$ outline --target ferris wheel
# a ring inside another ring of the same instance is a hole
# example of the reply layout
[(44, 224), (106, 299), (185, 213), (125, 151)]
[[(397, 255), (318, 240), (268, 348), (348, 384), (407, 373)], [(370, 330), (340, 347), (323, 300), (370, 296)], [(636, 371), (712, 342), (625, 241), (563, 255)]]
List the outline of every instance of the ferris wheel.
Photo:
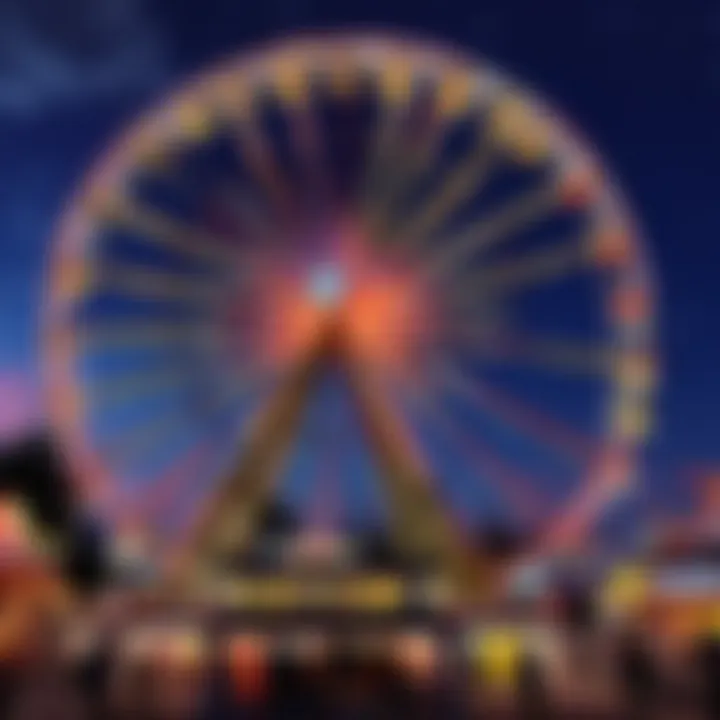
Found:
[[(90, 174), (63, 217), (53, 257), (45, 330), (52, 419), (89, 507), (117, 530), (135, 522), (170, 543), (226, 475), (257, 415), (329, 314), (338, 317), (362, 370), (378, 384), (460, 523), (488, 511), (530, 524), (553, 518), (540, 535), (543, 552), (581, 541), (609, 504), (635, 482), (638, 453), (651, 428), (652, 396), (657, 381), (652, 273), (637, 228), (597, 156), (549, 105), (489, 65), (430, 44), (384, 37), (341, 35), (290, 40), (258, 50), (200, 75), (148, 113), (114, 144)], [(329, 442), (307, 442), (306, 474), (314, 474), (333, 451), (335, 464), (349, 463), (356, 430), (334, 413), (321, 432)], [(326, 399), (313, 410), (317, 414), (338, 406)]]

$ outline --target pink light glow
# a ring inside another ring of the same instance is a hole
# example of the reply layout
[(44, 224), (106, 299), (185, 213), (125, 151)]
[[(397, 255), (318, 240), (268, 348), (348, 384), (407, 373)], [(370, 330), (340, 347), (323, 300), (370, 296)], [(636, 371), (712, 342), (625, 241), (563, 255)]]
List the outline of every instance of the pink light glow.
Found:
[(40, 424), (42, 416), (37, 392), (28, 378), (20, 372), (12, 370), (0, 371), (0, 444), (6, 444), (14, 441), (31, 431)]

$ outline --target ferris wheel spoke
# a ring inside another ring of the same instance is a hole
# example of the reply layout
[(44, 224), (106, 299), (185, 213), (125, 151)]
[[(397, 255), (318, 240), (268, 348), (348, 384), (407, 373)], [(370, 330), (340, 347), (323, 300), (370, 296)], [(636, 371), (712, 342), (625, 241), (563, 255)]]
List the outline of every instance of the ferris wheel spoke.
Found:
[(594, 269), (592, 252), (585, 235), (581, 239), (560, 244), (555, 243), (541, 250), (527, 253), (515, 259), (486, 265), (473, 274), (460, 278), (453, 286), (453, 303), (458, 306), (470, 306), (478, 302), (479, 297), (483, 302), (511, 292), (518, 292), (541, 285), (559, 281), (576, 271)]
[(118, 378), (91, 383), (94, 407), (106, 409), (130, 402), (141, 396), (150, 396), (154, 393), (182, 388), (189, 377), (189, 371), (169, 368), (163, 368), (149, 372), (134, 373)]
[[(140, 496), (136, 493), (127, 493), (116, 501), (110, 512), (119, 518), (118, 523), (122, 525), (131, 520), (137, 524), (138, 518), (144, 526), (154, 528), (153, 520), (160, 515), (166, 516), (182, 497), (192, 492), (196, 485), (202, 488), (203, 484), (197, 482), (201, 472), (218, 454), (218, 448), (226, 440), (231, 439), (237, 435), (236, 423), (230, 422), (230, 432), (225, 423), (219, 437), (214, 423), (209, 423), (202, 432), (202, 436), (192, 449), (183, 453), (154, 483), (147, 496)], [(227, 421), (226, 415), (230, 409), (235, 415), (235, 407), (229, 400), (218, 414), (218, 419)]]
[(157, 210), (150, 210), (126, 199), (117, 202), (112, 206), (102, 209), (95, 214), (95, 221), (106, 221), (112, 226), (132, 232), (140, 233), (144, 238), (187, 256), (209, 262), (212, 267), (227, 267), (228, 262), (232, 262), (234, 253), (225, 239), (201, 229), (194, 227)]
[(562, 338), (543, 339), (504, 332), (485, 332), (472, 326), (454, 328), (453, 337), (462, 343), (461, 347), (472, 352), (475, 357), (491, 362), (512, 363), (553, 371), (597, 377), (609, 377), (617, 366), (618, 352), (616, 348), (601, 344), (590, 344)]
[(539, 491), (537, 479), (530, 478), (504, 461), (488, 444), (480, 441), (476, 438), (465, 435), (461, 439), (461, 452), (468, 457), (476, 476), (486, 479), (497, 493), (505, 499), (505, 503), (517, 515), (519, 520), (533, 526), (550, 511), (550, 503), (547, 497)]
[(386, 195), (387, 215), (391, 215), (392, 211), (404, 202), (420, 180), (430, 172), (433, 162), (438, 156), (444, 136), (444, 130), (439, 126), (432, 126), (421, 138), (417, 146), (404, 148), (403, 158), (398, 162), (396, 172), (392, 178)]
[(524, 228), (534, 224), (554, 207), (558, 200), (557, 180), (553, 179), (517, 198), (505, 203), (497, 210), (480, 218), (458, 233), (438, 240), (427, 255), (425, 259), (431, 273), (440, 277), (446, 276), (460, 268), (474, 255), (502, 242), (510, 239)]
[(113, 432), (111, 436), (99, 441), (99, 445), (108, 458), (112, 466), (116, 468), (131, 468), (145, 460), (152, 451), (184, 436), (190, 428), (187, 415), (170, 410), (165, 410), (146, 419)]
[(438, 376), (438, 385), (454, 394), (458, 398), (488, 415), (501, 421), (505, 426), (550, 448), (556, 453), (577, 463), (584, 464), (597, 450), (596, 443), (569, 425), (526, 403), (452, 366), (445, 366)]
[[(312, 77), (318, 72), (318, 68), (305, 69), (297, 63), (296, 58), (282, 58), (274, 68), (273, 78), (270, 82), (277, 97), (281, 102), (288, 125), (288, 133), (294, 159), (298, 164), (303, 186), (299, 193), (292, 192), (290, 182), (286, 183), (283, 191), (272, 193), (280, 207), (287, 206), (287, 210), (298, 216), (327, 210), (333, 199), (333, 184), (331, 180), (326, 145), (321, 136), (319, 115), (314, 103)], [(301, 207), (300, 196), (309, 200), (310, 207)], [(279, 167), (275, 166), (270, 173), (282, 177)], [(269, 142), (266, 147), (269, 157)]]
[(394, 155), (393, 148), (401, 134), (400, 129), (403, 113), (402, 108), (393, 105), (389, 107), (383, 106), (379, 120), (370, 142), (364, 175), (361, 181), (361, 206), (370, 227), (374, 229), (374, 224), (380, 215), (382, 204), (382, 193), (386, 179), (385, 175), (388, 170), (388, 155)]
[(263, 131), (254, 112), (252, 115), (238, 121), (235, 126), (236, 136), (236, 148), (238, 155), (248, 166), (251, 173), (263, 189), (270, 204), (277, 209), (282, 220), (286, 221), (297, 215), (297, 204), (292, 190), (285, 180), (274, 151), (267, 136)]
[(422, 209), (415, 217), (411, 217), (402, 227), (397, 230), (393, 241), (397, 243), (423, 247), (433, 235), (463, 203), (480, 193), (492, 170), (494, 158), (489, 147), (482, 143), (471, 157), (460, 163), (443, 182), (439, 191)]
[(187, 568), (188, 559), (188, 551), (192, 544), (197, 528), (212, 508), (213, 491), (217, 491), (217, 486), (226, 476), (229, 471), (228, 462), (232, 459), (237, 448), (239, 432), (234, 432), (229, 444), (226, 439), (220, 444), (225, 445), (212, 459), (212, 467), (204, 475), (202, 484), (197, 483), (195, 488), (189, 488), (189, 499), (183, 504), (180, 497), (173, 498), (173, 507), (168, 509), (165, 515), (166, 520), (163, 524), (164, 544), (163, 569), (165, 576), (173, 576)]
[[(313, 481), (299, 511), (304, 524), (313, 530), (321, 528), (326, 529), (336, 526), (340, 509), (340, 503), (338, 495), (339, 479), (336, 469), (336, 449), (335, 444), (326, 442), (321, 444), (313, 469)], [(319, 436), (325, 428), (318, 430)]]
[(225, 284), (214, 277), (189, 277), (135, 265), (116, 263), (104, 263), (99, 267), (96, 275), (90, 283), (90, 289), (99, 292), (121, 295), (143, 300), (173, 300), (186, 305), (201, 307), (209, 305), (222, 291)]
[(313, 210), (319, 213), (327, 211), (333, 200), (333, 191), (327, 155), (327, 149), (320, 135), (317, 115), (309, 105), (296, 105), (290, 123), (290, 131), (305, 187), (304, 192), (310, 192), (309, 200)]
[(391, 230), (396, 218), (396, 212), (417, 185), (418, 181), (430, 172), (433, 163), (440, 153), (446, 129), (438, 122), (438, 117), (433, 116), (419, 132), (403, 133), (402, 141), (396, 148), (385, 179), (382, 192), (376, 203), (373, 227), (375, 232), (374, 239), (380, 243), (385, 243), (388, 234), (393, 235)]
[[(162, 446), (179, 437), (191, 427), (188, 423), (188, 417), (192, 417), (192, 413), (180, 412), (176, 409), (157, 413), (144, 420), (115, 433), (109, 443), (108, 454), (115, 458), (121, 467), (127, 467), (133, 462), (140, 462), (154, 449)], [(232, 384), (226, 396), (220, 400), (219, 407), (212, 414), (230, 411), (258, 390), (268, 378), (261, 373), (256, 373)]]
[(628, 449), (620, 447), (606, 452), (599, 457), (584, 483), (573, 493), (568, 503), (540, 540), (539, 551), (549, 553), (565, 551), (569, 549), (577, 549), (597, 525), (598, 521), (608, 507), (631, 491), (635, 485), (632, 475), (632, 466)]
[(251, 193), (248, 189), (237, 183), (232, 183), (224, 186), (222, 190), (217, 192), (215, 196), (218, 203), (218, 208), (229, 221), (231, 234), (234, 240), (246, 240), (257, 237), (261, 238), (273, 236), (273, 223), (256, 193)]
[(168, 507), (176, 497), (186, 492), (189, 484), (195, 481), (212, 448), (210, 441), (206, 439), (202, 444), (191, 451), (182, 453), (180, 458), (153, 483), (147, 494), (126, 492), (114, 502), (109, 511), (115, 525), (122, 530), (130, 526), (154, 529), (152, 521)]
[(79, 346), (86, 352), (93, 353), (130, 348), (141, 350), (157, 348), (180, 347), (190, 348), (197, 337), (204, 332), (198, 321), (172, 322), (163, 319), (155, 321), (132, 321), (92, 323), (79, 327)]
[(522, 521), (533, 524), (549, 510), (549, 501), (539, 490), (536, 482), (508, 464), (477, 434), (472, 435), (445, 410), (426, 396), (419, 400), (419, 406), (435, 426), (441, 429), (470, 467), (474, 478), (484, 480), (491, 488)]
[(402, 146), (406, 137), (405, 124), (412, 91), (413, 77), (409, 68), (401, 67), (386, 70), (386, 74), (381, 74), (379, 80), (383, 88), (378, 118), (369, 145), (365, 170), (360, 189), (360, 206), (373, 237), (376, 225), (382, 218), (383, 206), (383, 193), (386, 187), (388, 173), (392, 172), (393, 163), (397, 156), (398, 148)]
[[(188, 487), (188, 496), (183, 504), (181, 494), (169, 499), (172, 507), (165, 507), (163, 529), (165, 533), (166, 569), (171, 571), (177, 563), (185, 561), (186, 552), (196, 530), (197, 523), (205, 516), (213, 501), (213, 489), (230, 475), (237, 460), (238, 448), (245, 446), (259, 408), (263, 407), (268, 395), (268, 385), (277, 381), (278, 377), (277, 373), (268, 373), (267, 378), (244, 391), (238, 386), (236, 396), (249, 401), (249, 406), (241, 413), (230, 399), (218, 415), (220, 429), (215, 433), (211, 427), (211, 438), (215, 443), (215, 450), (208, 459), (210, 466), (204, 474), (202, 483), (196, 483), (194, 487)], [(225, 417), (229, 409), (231, 414), (229, 418)]]
[[(394, 172), (390, 174), (390, 185), (386, 193), (388, 212), (395, 206), (401, 205), (408, 197), (419, 179), (427, 176), (433, 168), (433, 162), (441, 159), (448, 124), (467, 117), (474, 104), (471, 79), (462, 73), (436, 87), (429, 120), (419, 138), (418, 146), (412, 146), (406, 141), (398, 146), (405, 151), (400, 161), (395, 163)], [(447, 172), (440, 185), (440, 192), (429, 201), (424, 201), (422, 209), (401, 222), (400, 227), (396, 222), (391, 238), (394, 242), (420, 244), (431, 235), (462, 202), (480, 193), (492, 170), (494, 155), (489, 136), (485, 137), (477, 122), (473, 125), (477, 134), (474, 140), (474, 147), (466, 159)], [(406, 138), (413, 136), (405, 133)]]

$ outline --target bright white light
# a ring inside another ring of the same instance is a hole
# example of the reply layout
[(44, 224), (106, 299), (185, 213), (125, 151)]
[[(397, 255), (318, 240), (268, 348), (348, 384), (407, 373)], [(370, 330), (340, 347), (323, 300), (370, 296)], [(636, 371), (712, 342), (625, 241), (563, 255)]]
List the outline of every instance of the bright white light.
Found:
[(346, 291), (345, 283), (345, 279), (342, 272), (334, 264), (324, 264), (313, 270), (309, 279), (309, 291), (314, 301), (321, 305), (330, 307), (338, 305), (341, 301)]

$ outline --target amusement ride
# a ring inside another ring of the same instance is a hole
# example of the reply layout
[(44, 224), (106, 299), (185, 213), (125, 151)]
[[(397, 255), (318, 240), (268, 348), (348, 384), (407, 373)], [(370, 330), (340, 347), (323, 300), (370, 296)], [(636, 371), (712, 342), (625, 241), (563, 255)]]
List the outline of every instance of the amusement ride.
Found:
[(236, 585), (263, 509), (286, 484), (295, 486), (300, 511), (327, 530), (340, 512), (373, 508), (370, 486), (382, 488), (386, 502), (379, 511), (410, 575), (440, 577), (464, 606), (477, 604), (499, 580), (470, 540), (472, 526), (493, 513), (534, 532), (527, 562), (576, 551), (592, 536), (609, 507), (633, 491), (639, 481), (639, 454), (652, 425), (652, 399), (657, 380), (653, 275), (640, 234), (615, 184), (577, 132), (543, 100), (486, 63), (432, 44), (381, 36), (332, 34), (271, 44), (201, 74), (164, 100), (119, 138), (91, 171), (63, 217), (52, 259), (45, 345), (52, 420), (85, 506), (111, 533), (117, 547), (152, 562), (148, 584), (169, 596), (239, 603), (242, 593), (227, 589), (228, 577)]

